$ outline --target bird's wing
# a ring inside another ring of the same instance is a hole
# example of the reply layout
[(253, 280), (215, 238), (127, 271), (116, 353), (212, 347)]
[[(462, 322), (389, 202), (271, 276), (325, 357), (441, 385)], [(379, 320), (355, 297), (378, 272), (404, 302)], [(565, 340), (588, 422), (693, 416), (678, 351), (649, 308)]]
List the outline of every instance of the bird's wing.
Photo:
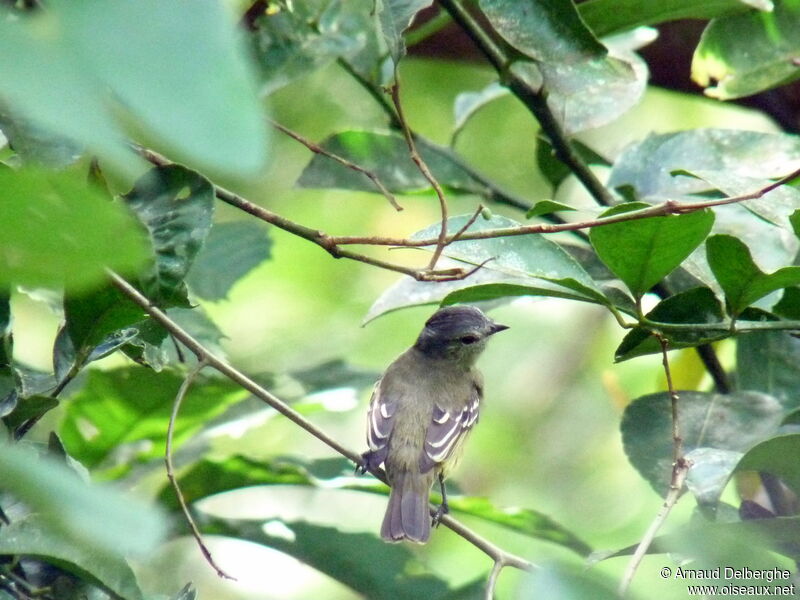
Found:
[(374, 386), (368, 413), (367, 440), (372, 462), (377, 466), (385, 460), (388, 449), (388, 442), (392, 430), (394, 418), (397, 408), (397, 400), (382, 394), (381, 389), (381, 379)]
[(452, 456), (454, 452), (478, 420), (482, 391), (480, 385), (476, 383), (472, 388), (472, 393), (470, 399), (461, 409), (453, 411), (444, 409), (438, 405), (434, 405), (431, 422), (427, 428), (423, 453), (420, 457), (420, 471), (423, 473), (444, 462)]

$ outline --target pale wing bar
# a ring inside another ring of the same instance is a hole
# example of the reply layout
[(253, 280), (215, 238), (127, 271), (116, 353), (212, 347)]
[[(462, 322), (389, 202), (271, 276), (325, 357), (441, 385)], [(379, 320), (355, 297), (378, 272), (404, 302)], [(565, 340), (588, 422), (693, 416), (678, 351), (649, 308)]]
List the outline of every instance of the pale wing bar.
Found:
[(421, 472), (425, 472), (448, 459), (463, 438), (472, 428), (478, 420), (481, 396), (480, 390), (476, 387), (470, 400), (460, 411), (448, 411), (435, 404), (431, 423), (427, 428), (424, 450), (419, 462)]

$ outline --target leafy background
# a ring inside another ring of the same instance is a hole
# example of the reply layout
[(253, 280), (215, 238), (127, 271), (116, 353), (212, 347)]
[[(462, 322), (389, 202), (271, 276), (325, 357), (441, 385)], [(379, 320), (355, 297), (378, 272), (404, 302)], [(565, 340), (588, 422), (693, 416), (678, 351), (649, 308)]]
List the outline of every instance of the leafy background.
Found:
[[(191, 16), (157, 2), (109, 3), (103, 11), (87, 11), (56, 1), (42, 19), (59, 19), (70, 35), (47, 37), (5, 21), (0, 26), (1, 128), (15, 150), (5, 147), (1, 171), (0, 284), (9, 285), (14, 345), (6, 334), (0, 351), (3, 427), (12, 437), (33, 416), (44, 415), (22, 444), (61, 459), (61, 470), (4, 446), (0, 481), (13, 481), (0, 503), (11, 524), (0, 527), (0, 554), (36, 556), (68, 568), (51, 585), (68, 599), (90, 584), (124, 598), (175, 598), (214, 598), (480, 597), (489, 559), (442, 527), (426, 547), (387, 546), (375, 538), (386, 499), (369, 479), (355, 479), (347, 462), (235, 386), (204, 372), (185, 401), (175, 432), (177, 467), (215, 557), (238, 581), (220, 580), (202, 559), (177, 512), (161, 461), (169, 411), (183, 376), (175, 345), (104, 281), (103, 265), (122, 271), (168, 308), (170, 316), (351, 448), (364, 449), (363, 414), (374, 377), (414, 339), (433, 302), (508, 297), (492, 308), (492, 317), (512, 328), (494, 341), (481, 362), (488, 386), (485, 411), (454, 481), (456, 515), (504, 548), (553, 568), (535, 580), (507, 568), (500, 578), (497, 597), (601, 597), (621, 577), (627, 558), (598, 561), (588, 576), (575, 575), (590, 550), (615, 551), (637, 542), (660, 506), (669, 460), (666, 384), (652, 341), (636, 329), (626, 335), (598, 301), (592, 286), (618, 277), (656, 322), (715, 324), (729, 314), (761, 309), (751, 323), (796, 319), (796, 242), (790, 218), (799, 206), (796, 189), (787, 186), (758, 201), (636, 226), (595, 228), (590, 241), (614, 274), (595, 263), (587, 282), (560, 247), (543, 242), (535, 252), (520, 243), (484, 270), (486, 287), (399, 283), (397, 274), (326, 256), (318, 247), (213, 200), (207, 177), (294, 221), (335, 234), (436, 232), (438, 204), (388, 128), (384, 111), (335, 59), (345, 57), (362, 76), (384, 83), (391, 77), (375, 67), (370, 2), (319, 1), (281, 7), (244, 41), (229, 33), (247, 5), (206, 3)], [(595, 0), (579, 4), (582, 22), (569, 2), (541, 3), (548, 18), (525, 22), (516, 2), (476, 2), (510, 45), (525, 54), (514, 75), (557, 91), (548, 102), (611, 188), (634, 186), (638, 199), (694, 199), (750, 192), (797, 167), (797, 142), (761, 113), (713, 100), (644, 87), (642, 64), (632, 53), (648, 32), (630, 28), (682, 17), (713, 18), (695, 55), (692, 73), (702, 86), (708, 73), (720, 81), (711, 95), (727, 98), (753, 93), (793, 78), (784, 58), (795, 46), (790, 29), (776, 45), (758, 35), (797, 20), (796, 3), (768, 2), (646, 2)], [(793, 567), (798, 517), (784, 517), (779, 532), (726, 522), (754, 484), (747, 474), (726, 487), (731, 470), (767, 470), (797, 489), (796, 451), (796, 340), (784, 333), (761, 331), (723, 340), (725, 332), (697, 328), (674, 346), (713, 341), (726, 369), (736, 371), (736, 392), (718, 395), (692, 347), (670, 354), (676, 383), (700, 414), (731, 424), (708, 433), (693, 412), (685, 413), (686, 450), (699, 466), (656, 548), (698, 553), (711, 563)], [(573, 177), (552, 160), (526, 107), (494, 85), (496, 74), (486, 65), (413, 58), (399, 60), (403, 105), (409, 125), (435, 144), (450, 145), (483, 176), (467, 173), (431, 144), (422, 152), (448, 191), (451, 215), (470, 214), (487, 193), (485, 176), (531, 204), (549, 198), (577, 209), (569, 218), (592, 219), (600, 212)], [(378, 172), (406, 210), (396, 213), (365, 178), (332, 166), (292, 140), (266, 130), (258, 87), (272, 119)], [(632, 597), (685, 598), (685, 584), (657, 576), (669, 557), (647, 556), (631, 588)], [(403, 9), (380, 21), (393, 62), (404, 53), (398, 31), (425, 2), (383, 2)], [(154, 172), (118, 142), (128, 135), (184, 164)], [(644, 293), (680, 263), (701, 291), (676, 279), (670, 304)], [(498, 252), (492, 243), (454, 243), (444, 255), (473, 263)], [(13, 201), (29, 193), (49, 198), (64, 217), (44, 219)], [(39, 80), (59, 76), (49, 84), (94, 110), (63, 114), (64, 100), (42, 91)], [(492, 204), (493, 217), (476, 227), (526, 221), (523, 211)], [(156, 53), (168, 24), (180, 25), (182, 43)], [(420, 250), (393, 250), (390, 258), (411, 266), (427, 259)], [(91, 35), (121, 22), (132, 24), (125, 35)], [(767, 537), (775, 554), (759, 554), (750, 537)], [(109, 485), (100, 492), (77, 483), (83, 476)], [(585, 27), (599, 35), (627, 33), (602, 46)], [(557, 40), (546, 37), (553, 22), (567, 23)], [(101, 155), (102, 172), (90, 168), (90, 155)], [(0, 302), (0, 326), (9, 323), (6, 302)], [(739, 55), (743, 39), (760, 54)], [(576, 238), (561, 234), (547, 238), (568, 245)], [(63, 390), (58, 408), (51, 398), (54, 385)], [(91, 169), (93, 195), (81, 187)], [(689, 253), (709, 235), (705, 253)], [(558, 276), (545, 277), (544, 256)], [(107, 89), (127, 102), (113, 106)], [(27, 72), (12, 61), (28, 56)], [(116, 72), (123, 56), (131, 71)], [(509, 13), (520, 26), (501, 24)]]

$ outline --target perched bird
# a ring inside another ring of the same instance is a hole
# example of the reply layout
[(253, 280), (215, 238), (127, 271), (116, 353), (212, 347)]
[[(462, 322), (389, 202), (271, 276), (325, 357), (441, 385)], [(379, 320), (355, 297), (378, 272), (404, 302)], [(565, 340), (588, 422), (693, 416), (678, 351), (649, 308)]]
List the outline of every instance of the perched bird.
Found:
[[(448, 306), (440, 309), (429, 318), (414, 345), (398, 357), (387, 369), (375, 386), (369, 407), (367, 438), (369, 450), (362, 455), (361, 472), (372, 471), (384, 464), (391, 491), (381, 530), (381, 537), (388, 541), (408, 540), (422, 544), (428, 540), (431, 527), (448, 511), (444, 480), (458, 459), (463, 442), (477, 421), (483, 392), (483, 378), (474, 365), (490, 336), (508, 328), (494, 322), (473, 306)], [(429, 515), (429, 495), (433, 482), (438, 478), (441, 488), (443, 501), (432, 521)]]

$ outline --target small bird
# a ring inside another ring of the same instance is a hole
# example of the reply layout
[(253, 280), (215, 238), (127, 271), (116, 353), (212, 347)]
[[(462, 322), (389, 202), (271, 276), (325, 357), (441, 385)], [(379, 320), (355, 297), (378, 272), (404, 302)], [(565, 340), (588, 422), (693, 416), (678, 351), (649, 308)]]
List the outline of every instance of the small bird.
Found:
[[(477, 421), (483, 392), (483, 378), (474, 365), (490, 336), (509, 327), (491, 321), (481, 310), (471, 306), (449, 306), (440, 309), (429, 318), (414, 345), (398, 357), (387, 369), (375, 385), (368, 413), (367, 439), (369, 450), (363, 454), (359, 472), (374, 471), (383, 463), (391, 490), (380, 536), (387, 541), (408, 540), (422, 544), (429, 539), (431, 529), (448, 510), (444, 481), (460, 456), (463, 442)], [(441, 485), (442, 503), (432, 520), (429, 516), (429, 493), (436, 478)]]

